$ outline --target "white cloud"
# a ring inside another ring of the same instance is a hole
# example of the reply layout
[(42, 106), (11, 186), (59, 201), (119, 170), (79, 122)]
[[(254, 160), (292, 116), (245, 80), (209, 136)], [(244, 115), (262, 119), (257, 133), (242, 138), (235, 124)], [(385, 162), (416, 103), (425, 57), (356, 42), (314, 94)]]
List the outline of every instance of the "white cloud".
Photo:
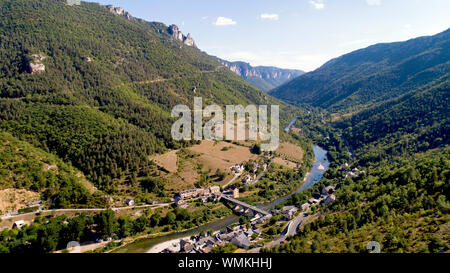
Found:
[(236, 25), (237, 23), (230, 18), (224, 17), (218, 17), (214, 23), (213, 24), (217, 26), (223, 26)]
[(310, 3), (310, 4), (314, 6), (314, 8), (319, 10), (324, 8), (325, 6), (325, 5), (322, 0), (311, 0)]
[(381, 0), (366, 0), (367, 4), (371, 6), (380, 6), (381, 4)]
[(260, 17), (262, 19), (275, 20), (275, 21), (279, 19), (279, 15), (277, 14), (273, 14), (263, 13), (265, 14), (261, 14)]

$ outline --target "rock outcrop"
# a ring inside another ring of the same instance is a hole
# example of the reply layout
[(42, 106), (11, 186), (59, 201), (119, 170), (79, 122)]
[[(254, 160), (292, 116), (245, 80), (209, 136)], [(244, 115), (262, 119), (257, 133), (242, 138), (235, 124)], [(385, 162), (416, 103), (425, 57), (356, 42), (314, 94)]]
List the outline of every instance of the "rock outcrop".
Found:
[(114, 5), (107, 5), (106, 8), (112, 13), (116, 15), (123, 16), (125, 16), (129, 21), (132, 17), (131, 14), (123, 9), (123, 8), (112, 6)]
[(32, 55), (31, 56), (31, 60), (28, 62), (27, 67), (28, 72), (32, 74), (42, 73), (45, 72), (45, 65), (41, 62), (47, 58), (44, 55), (40, 54), (34, 54)]
[(184, 43), (185, 45), (193, 47), (196, 47), (195, 42), (189, 33), (186, 37), (181, 31), (180, 31), (177, 25), (171, 24), (168, 29), (169, 34), (173, 36), (175, 39), (180, 41)]
[(232, 71), (260, 89), (267, 92), (274, 88), (279, 86), (305, 73), (300, 70), (287, 69), (283, 69), (275, 67), (259, 66), (254, 67), (247, 63), (243, 62), (230, 62), (217, 58), (221, 64), (227, 67)]

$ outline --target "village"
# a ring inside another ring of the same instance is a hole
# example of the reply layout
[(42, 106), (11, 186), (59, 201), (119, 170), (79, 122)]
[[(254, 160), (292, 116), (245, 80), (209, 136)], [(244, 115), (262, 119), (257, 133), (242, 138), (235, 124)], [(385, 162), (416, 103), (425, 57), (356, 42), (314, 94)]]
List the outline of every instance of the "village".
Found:
[[(192, 189), (180, 192), (176, 197), (176, 205), (184, 207), (190, 200), (202, 199), (205, 203), (209, 200), (224, 200), (234, 205), (234, 210), (236, 214), (241, 216), (246, 215), (253, 217), (249, 223), (240, 225), (232, 226), (208, 235), (202, 234), (188, 238), (184, 238), (170, 244), (171, 245), (158, 252), (163, 253), (210, 253), (216, 247), (222, 247), (231, 244), (238, 248), (245, 250), (263, 247), (267, 238), (262, 229), (267, 227), (272, 217), (276, 217), (278, 223), (280, 223), (285, 227), (278, 239), (285, 240), (287, 236), (294, 235), (302, 221), (310, 213), (312, 206), (329, 205), (336, 201), (336, 196), (333, 194), (336, 188), (335, 186), (328, 186), (324, 188), (320, 194), (315, 194), (299, 207), (293, 206), (285, 206), (280, 209), (272, 209), (266, 212), (262, 209), (237, 201), (233, 198), (239, 198), (239, 188), (234, 186), (229, 189), (221, 192), (219, 186), (213, 186), (207, 189)], [(243, 170), (241, 165), (232, 166), (235, 171)]]

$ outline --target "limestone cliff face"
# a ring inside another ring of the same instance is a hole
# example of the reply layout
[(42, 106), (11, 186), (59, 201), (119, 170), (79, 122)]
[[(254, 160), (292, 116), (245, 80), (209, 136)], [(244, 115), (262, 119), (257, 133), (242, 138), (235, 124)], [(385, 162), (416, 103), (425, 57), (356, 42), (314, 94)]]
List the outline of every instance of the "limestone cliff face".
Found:
[(246, 80), (255, 86), (266, 92), (283, 84), (305, 73), (300, 70), (287, 69), (283, 69), (275, 67), (260, 66), (254, 67), (247, 63), (243, 62), (231, 62), (223, 60), (218, 58), (221, 63), (232, 71)]
[(114, 7), (113, 5), (107, 5), (106, 8), (112, 13), (116, 15), (123, 16), (125, 16), (129, 21), (132, 17), (131, 14), (126, 11), (122, 8), (118, 7)]
[(196, 47), (195, 43), (192, 37), (191, 37), (189, 33), (187, 36), (183, 35), (183, 34), (176, 25), (173, 24), (169, 26), (168, 31), (174, 38), (182, 42), (186, 45), (189, 46)]

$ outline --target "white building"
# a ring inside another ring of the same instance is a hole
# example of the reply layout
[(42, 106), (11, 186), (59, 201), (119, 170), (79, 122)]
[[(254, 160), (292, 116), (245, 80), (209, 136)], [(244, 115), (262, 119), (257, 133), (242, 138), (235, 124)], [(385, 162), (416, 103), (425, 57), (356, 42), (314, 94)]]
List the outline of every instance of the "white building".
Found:
[(135, 202), (134, 199), (128, 199), (124, 202), (129, 206), (134, 206)]
[(20, 229), (20, 227), (21, 229), (23, 225), (24, 227), (25, 223), (24, 220), (19, 220), (15, 222), (14, 221), (13, 228), (16, 227)]

